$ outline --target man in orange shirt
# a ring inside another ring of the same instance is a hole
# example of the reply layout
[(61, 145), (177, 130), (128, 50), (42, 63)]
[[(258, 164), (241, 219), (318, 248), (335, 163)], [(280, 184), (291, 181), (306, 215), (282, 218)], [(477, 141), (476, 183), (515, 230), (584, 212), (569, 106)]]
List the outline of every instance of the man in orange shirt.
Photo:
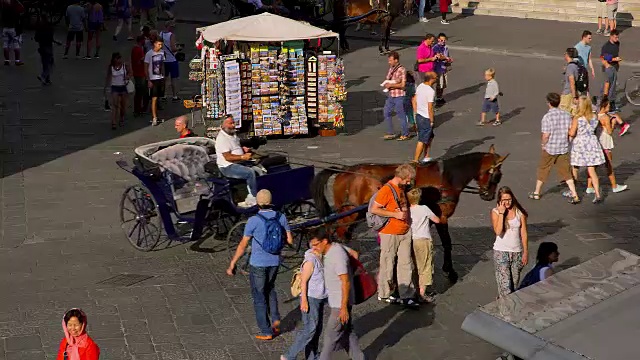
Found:
[(413, 267), (412, 252), (412, 241), (410, 223), (409, 207), (405, 191), (415, 178), (416, 174), (415, 168), (408, 164), (402, 164), (395, 171), (395, 176), (386, 184), (390, 186), (383, 186), (378, 192), (371, 210), (373, 214), (389, 218), (389, 222), (379, 231), (381, 253), (380, 258), (378, 293), (378, 300), (393, 303), (398, 301), (392, 294), (392, 289), (395, 289), (393, 277), (394, 269), (394, 260), (397, 256), (396, 272), (398, 283), (398, 294), (402, 303), (406, 306), (420, 306), (414, 299), (415, 295), (415, 290), (412, 280)]

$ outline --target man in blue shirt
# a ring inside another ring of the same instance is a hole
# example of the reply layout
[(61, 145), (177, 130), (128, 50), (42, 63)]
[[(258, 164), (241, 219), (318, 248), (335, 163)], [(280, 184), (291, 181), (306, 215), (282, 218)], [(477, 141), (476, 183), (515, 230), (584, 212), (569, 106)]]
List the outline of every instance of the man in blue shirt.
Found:
[(270, 340), (279, 334), (280, 317), (275, 286), (276, 277), (280, 263), (280, 254), (271, 254), (263, 249), (262, 244), (267, 237), (267, 223), (261, 217), (269, 219), (279, 216), (279, 221), (286, 234), (286, 241), (290, 246), (294, 241), (286, 217), (282, 214), (271, 209), (272, 196), (269, 190), (264, 189), (257, 192), (256, 199), (259, 209), (259, 216), (255, 215), (248, 219), (242, 238), (226, 272), (230, 276), (234, 275), (238, 260), (244, 255), (251, 239), (249, 267), (249, 275), (257, 324), (261, 332), (255, 337), (260, 340)]
[(592, 61), (590, 57), (591, 49), (590, 44), (592, 40), (592, 33), (587, 30), (583, 31), (581, 41), (577, 43), (574, 47), (578, 52), (578, 58), (581, 64), (586, 68), (590, 70), (593, 78), (595, 78), (595, 73)]

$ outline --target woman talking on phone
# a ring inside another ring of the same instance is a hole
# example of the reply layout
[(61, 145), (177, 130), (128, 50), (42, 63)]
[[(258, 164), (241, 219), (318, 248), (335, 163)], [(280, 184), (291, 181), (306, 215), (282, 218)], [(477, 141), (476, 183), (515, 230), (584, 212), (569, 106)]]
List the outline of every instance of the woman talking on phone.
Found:
[(503, 297), (513, 292), (518, 285), (520, 280), (520, 274), (523, 267), (527, 265), (528, 259), (528, 238), (526, 222), (528, 215), (526, 211), (519, 203), (509, 187), (505, 186), (499, 189), (497, 199), (497, 205), (491, 212), (492, 223), (496, 238), (493, 248), (493, 257), (495, 269), (495, 273), (498, 289), (499, 297)]

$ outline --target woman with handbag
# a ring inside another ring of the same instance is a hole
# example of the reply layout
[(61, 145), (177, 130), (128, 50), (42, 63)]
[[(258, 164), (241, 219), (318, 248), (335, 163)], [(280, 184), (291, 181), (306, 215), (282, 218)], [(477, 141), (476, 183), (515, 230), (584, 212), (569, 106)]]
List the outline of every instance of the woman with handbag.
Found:
[(87, 318), (85, 314), (81, 309), (73, 308), (66, 312), (63, 318), (62, 325), (65, 337), (61, 341), (56, 360), (98, 360), (100, 355), (100, 349), (89, 336), (86, 331), (87, 323)]
[(128, 64), (124, 63), (120, 53), (116, 52), (112, 54), (112, 56), (107, 71), (105, 86), (105, 93), (108, 87), (110, 87), (111, 109), (111, 126), (114, 131), (117, 127), (117, 123), (120, 127), (124, 126), (124, 119), (128, 101), (128, 94), (135, 91), (134, 85), (131, 81), (130, 76), (131, 70)]

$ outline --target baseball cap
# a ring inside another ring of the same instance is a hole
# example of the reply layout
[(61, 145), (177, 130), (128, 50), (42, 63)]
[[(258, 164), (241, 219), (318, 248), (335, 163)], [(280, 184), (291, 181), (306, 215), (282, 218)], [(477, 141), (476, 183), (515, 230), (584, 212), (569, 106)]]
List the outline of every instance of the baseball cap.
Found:
[(613, 56), (610, 54), (603, 54), (602, 53), (601, 58), (608, 62), (611, 62), (613, 60)]
[(266, 189), (263, 189), (257, 192), (256, 198), (257, 204), (260, 206), (271, 205), (272, 197), (272, 195), (270, 191)]

